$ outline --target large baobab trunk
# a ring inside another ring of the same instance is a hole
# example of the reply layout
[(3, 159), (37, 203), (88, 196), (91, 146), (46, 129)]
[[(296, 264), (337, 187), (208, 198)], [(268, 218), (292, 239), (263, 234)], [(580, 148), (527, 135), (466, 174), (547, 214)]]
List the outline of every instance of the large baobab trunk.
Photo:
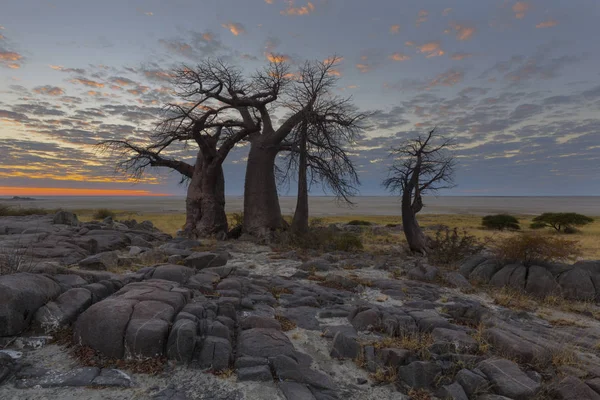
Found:
[(226, 233), (228, 228), (225, 210), (224, 177), (221, 163), (209, 164), (203, 162), (202, 157), (199, 155), (194, 169), (194, 173), (188, 187), (186, 202), (186, 220), (184, 231), (187, 236), (194, 237), (198, 237), (216, 235), (222, 235)]
[(402, 214), (403, 230), (411, 251), (426, 254), (428, 249), (428, 240), (426, 236), (423, 232), (416, 218), (416, 214), (411, 203), (411, 192), (406, 190), (402, 197)]
[(278, 147), (262, 141), (257, 138), (251, 142), (251, 147), (248, 157), (245, 181), (244, 198), (244, 230), (248, 233), (260, 237), (268, 236), (273, 231), (282, 227), (283, 221), (280, 208), (274, 171), (275, 161), (278, 151)]
[(304, 234), (308, 232), (309, 226), (309, 216), (308, 195), (307, 172), (306, 132), (306, 127), (303, 127), (299, 144), (300, 150), (298, 165), (298, 185), (297, 202), (291, 228), (294, 233)]

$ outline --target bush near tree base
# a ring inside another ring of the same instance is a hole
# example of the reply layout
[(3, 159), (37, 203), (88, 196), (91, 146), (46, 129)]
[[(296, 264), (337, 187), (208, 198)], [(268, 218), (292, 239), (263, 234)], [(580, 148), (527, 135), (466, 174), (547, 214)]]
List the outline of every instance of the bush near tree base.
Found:
[(108, 217), (110, 217), (114, 219), (116, 215), (114, 211), (104, 208), (95, 211), (93, 218), (97, 220), (102, 220)]
[(542, 235), (535, 233), (524, 233), (497, 240), (492, 246), (492, 251), (497, 258), (503, 260), (511, 262), (520, 262), (526, 265), (531, 265), (536, 262), (561, 262), (573, 260), (581, 254), (577, 241), (567, 240), (559, 237)]
[(569, 233), (573, 233), (577, 232), (574, 226), (581, 226), (594, 222), (593, 218), (577, 213), (543, 213), (533, 219), (533, 222), (530, 226), (531, 229), (539, 229), (547, 227), (550, 227), (554, 229), (558, 232)]
[(430, 239), (430, 250), (428, 253), (428, 258), (429, 262), (439, 265), (450, 265), (458, 262), (470, 256), (481, 252), (484, 248), (486, 243), (481, 241), (474, 236), (468, 234), (466, 230), (459, 231), (458, 227), (451, 229), (447, 226), (443, 226), (436, 231), (435, 237)]
[(485, 228), (497, 230), (520, 230), (519, 220), (515, 217), (507, 214), (498, 214), (496, 215), (490, 215), (482, 217), (482, 224)]

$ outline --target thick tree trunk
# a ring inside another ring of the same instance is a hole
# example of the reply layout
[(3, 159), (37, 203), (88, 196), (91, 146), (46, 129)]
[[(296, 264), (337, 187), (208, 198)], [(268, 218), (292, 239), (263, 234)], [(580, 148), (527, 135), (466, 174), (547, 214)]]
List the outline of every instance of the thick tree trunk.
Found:
[(306, 132), (304, 130), (300, 139), (300, 149), (298, 171), (298, 184), (297, 203), (291, 227), (292, 232), (300, 234), (304, 234), (308, 232), (309, 226), (309, 216), (308, 195), (307, 172), (306, 136)]
[(220, 236), (227, 233), (227, 221), (225, 210), (224, 177), (221, 163), (207, 163), (199, 153), (196, 162), (193, 175), (188, 187), (186, 202), (186, 222), (184, 228), (184, 232), (186, 236), (195, 238), (215, 235)]
[(423, 254), (426, 254), (428, 249), (428, 240), (418, 223), (416, 216), (411, 203), (411, 195), (409, 191), (404, 192), (402, 198), (402, 216), (403, 228), (407, 242), (411, 251)]
[(282, 227), (283, 220), (279, 202), (274, 170), (276, 156), (278, 151), (277, 147), (261, 141), (258, 138), (251, 142), (251, 147), (248, 157), (245, 181), (244, 198), (244, 231), (252, 235), (260, 237), (268, 237), (273, 231)]

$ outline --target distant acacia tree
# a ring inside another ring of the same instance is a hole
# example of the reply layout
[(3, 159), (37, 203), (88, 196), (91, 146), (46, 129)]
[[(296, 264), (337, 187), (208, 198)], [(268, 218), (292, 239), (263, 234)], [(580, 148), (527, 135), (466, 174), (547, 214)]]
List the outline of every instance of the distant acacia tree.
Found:
[(581, 226), (594, 222), (593, 218), (577, 213), (543, 213), (533, 219), (533, 223), (529, 226), (533, 229), (538, 229), (546, 227), (550, 227), (554, 229), (558, 232), (569, 233), (576, 233), (575, 226)]
[(423, 209), (423, 203), (422, 196), (427, 193), (454, 187), (453, 180), (455, 165), (455, 161), (450, 151), (455, 143), (450, 139), (437, 135), (436, 130), (432, 129), (427, 135), (418, 137), (397, 148), (393, 148), (391, 154), (396, 158), (389, 170), (389, 176), (382, 184), (392, 192), (398, 192), (401, 196), (401, 205), (403, 228), (407, 241), (411, 251), (426, 254), (429, 248), (429, 241), (419, 225), (415, 215)]
[[(282, 145), (281, 149), (287, 152), (281, 170), (280, 180), (285, 181), (295, 175), (298, 184), (297, 191), (297, 202), (291, 226), (293, 232), (302, 234), (308, 232), (309, 218), (308, 193), (311, 187), (316, 184), (320, 184), (325, 191), (331, 191), (339, 200), (352, 205), (350, 197), (358, 193), (359, 178), (354, 165), (348, 153), (348, 146), (352, 144), (363, 128), (361, 123), (368, 115), (357, 111), (348, 98), (344, 99), (328, 96), (317, 99), (311, 109), (306, 111), (302, 122), (294, 128), (291, 134)], [(336, 78), (332, 76), (326, 79), (335, 80)]]

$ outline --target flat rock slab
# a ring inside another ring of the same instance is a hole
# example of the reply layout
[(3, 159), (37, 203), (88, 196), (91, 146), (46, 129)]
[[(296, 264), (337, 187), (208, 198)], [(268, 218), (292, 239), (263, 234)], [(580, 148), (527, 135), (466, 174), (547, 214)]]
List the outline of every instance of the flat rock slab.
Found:
[(497, 392), (501, 395), (518, 400), (525, 400), (530, 399), (536, 394), (540, 387), (540, 384), (534, 381), (519, 368), (517, 364), (509, 360), (503, 359), (490, 360), (482, 361), (477, 367), (487, 376)]
[(61, 387), (75, 387), (90, 386), (95, 378), (100, 374), (100, 369), (96, 367), (84, 367), (61, 373), (55, 373), (51, 372), (39, 378), (25, 379), (19, 380), (14, 384), (18, 388), (31, 388), (37, 386), (44, 388)]
[(281, 331), (273, 329), (253, 328), (241, 332), (238, 339), (238, 350), (240, 355), (255, 357), (274, 357), (280, 355), (284, 355), (294, 357), (295, 350), (289, 338)]

